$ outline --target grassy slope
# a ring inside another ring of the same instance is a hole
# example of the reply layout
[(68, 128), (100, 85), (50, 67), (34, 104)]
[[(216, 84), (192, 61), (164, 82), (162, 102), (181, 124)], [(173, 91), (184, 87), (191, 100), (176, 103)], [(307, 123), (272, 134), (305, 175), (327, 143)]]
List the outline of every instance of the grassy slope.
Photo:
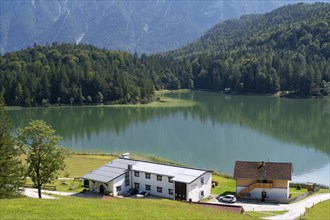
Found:
[(326, 201), (316, 204), (315, 206), (307, 210), (303, 217), (301, 218), (310, 220), (319, 219), (321, 220), (330, 219), (330, 200), (326, 200)]
[(118, 199), (114, 198), (108, 199), (93, 199), (70, 197), (62, 197), (57, 200), (44, 200), (24, 198), (25, 199), (18, 199), (0, 200), (1, 211), (0, 215), (1, 219), (110, 219), (108, 218), (115, 219), (252, 219), (249, 216), (220, 211), (220, 210), (213, 208), (196, 206), (192, 204), (164, 199)]

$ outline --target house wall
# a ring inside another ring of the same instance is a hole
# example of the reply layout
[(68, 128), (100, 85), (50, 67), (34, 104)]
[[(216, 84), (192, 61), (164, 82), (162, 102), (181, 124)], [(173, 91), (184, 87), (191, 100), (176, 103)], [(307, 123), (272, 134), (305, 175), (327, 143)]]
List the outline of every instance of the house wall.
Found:
[[(271, 200), (276, 200), (286, 198), (290, 197), (289, 196), (289, 188), (270, 188), (272, 189), (264, 188), (266, 189), (261, 188), (257, 188), (245, 195), (245, 197), (253, 199), (261, 199), (262, 197), (262, 192), (263, 190), (267, 192), (267, 196), (266, 199)], [(243, 190), (248, 187), (237, 186), (237, 192), (239, 192)]]
[[(287, 188), (288, 182), (288, 180), (268, 180), (268, 183), (272, 183), (274, 188)], [(239, 186), (249, 186), (254, 183), (258, 181), (255, 179), (237, 179), (236, 181), (236, 185)]]
[(109, 188), (103, 183), (98, 182), (90, 180), (89, 181), (89, 187), (91, 192), (98, 192), (99, 194), (100, 190), (100, 186), (103, 185), (105, 190), (106, 189)]
[[(206, 172), (205, 174), (198, 178), (196, 180), (189, 184), (187, 184), (187, 201), (189, 201), (189, 199), (194, 202), (200, 201), (201, 199), (206, 198), (210, 196), (212, 181), (212, 176), (211, 172)], [(204, 184), (201, 183), (201, 178), (204, 178)], [(202, 190), (204, 192), (204, 196), (201, 195)]]
[[(150, 173), (150, 179), (145, 178), (145, 172), (140, 172), (139, 170), (139, 177), (134, 176), (134, 171), (130, 171), (132, 172), (131, 178), (132, 177), (131, 185), (134, 187), (134, 183), (139, 183), (140, 185), (139, 191), (140, 190), (146, 190), (146, 184), (151, 186), (150, 193), (152, 195), (168, 198), (173, 199), (175, 198), (174, 186), (174, 182), (172, 180), (171, 184), (168, 180), (169, 176), (161, 175), (162, 177), (162, 181), (158, 181), (157, 178), (157, 174)], [(162, 188), (162, 192), (157, 192), (157, 187), (161, 187)], [(173, 189), (173, 195), (169, 195), (169, 189)]]
[[(127, 186), (125, 186), (125, 174), (124, 174), (111, 181), (113, 183), (112, 186), (111, 191), (112, 189), (111, 193), (112, 192), (114, 196), (118, 196), (122, 194), (122, 193), (126, 191), (130, 188), (131, 188), (130, 184)], [(119, 191), (117, 191), (117, 187), (120, 186), (121, 188), (121, 190)]]
[(239, 186), (249, 186), (258, 180), (254, 179), (237, 179), (236, 181), (236, 185)]

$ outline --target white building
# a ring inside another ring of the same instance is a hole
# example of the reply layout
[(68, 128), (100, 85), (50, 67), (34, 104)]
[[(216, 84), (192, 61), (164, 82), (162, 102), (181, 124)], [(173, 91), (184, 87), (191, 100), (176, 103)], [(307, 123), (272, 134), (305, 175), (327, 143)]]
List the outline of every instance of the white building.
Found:
[(212, 171), (184, 167), (137, 160), (122, 157), (114, 160), (95, 170), (83, 176), (83, 179), (89, 180), (90, 191), (103, 193), (104, 192), (111, 193), (115, 196), (117, 196), (131, 188), (136, 188), (149, 191), (151, 195), (169, 198), (170, 199), (190, 201), (197, 201), (210, 196), (212, 177)]

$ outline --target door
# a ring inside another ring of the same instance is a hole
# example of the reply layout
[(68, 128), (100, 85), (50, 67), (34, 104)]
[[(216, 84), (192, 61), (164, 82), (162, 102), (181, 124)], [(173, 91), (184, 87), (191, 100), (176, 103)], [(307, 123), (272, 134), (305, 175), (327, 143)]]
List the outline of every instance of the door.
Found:
[(267, 196), (267, 192), (263, 190), (261, 194), (262, 194), (262, 201), (265, 202)]
[(184, 183), (179, 182), (175, 182), (175, 200), (182, 200), (186, 201), (187, 200), (186, 195), (186, 184)]
[(104, 194), (104, 186), (102, 185), (100, 185), (100, 193), (103, 194)]

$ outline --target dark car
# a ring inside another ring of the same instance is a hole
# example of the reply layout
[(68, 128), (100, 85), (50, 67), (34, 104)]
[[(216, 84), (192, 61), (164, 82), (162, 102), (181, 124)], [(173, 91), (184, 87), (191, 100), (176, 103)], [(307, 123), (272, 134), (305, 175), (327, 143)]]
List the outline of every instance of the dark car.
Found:
[(136, 197), (139, 198), (143, 198), (148, 196), (149, 194), (149, 192), (145, 190), (141, 190), (137, 195)]
[(129, 197), (135, 195), (139, 192), (137, 188), (130, 188), (130, 189), (122, 194), (122, 196), (127, 197)]

